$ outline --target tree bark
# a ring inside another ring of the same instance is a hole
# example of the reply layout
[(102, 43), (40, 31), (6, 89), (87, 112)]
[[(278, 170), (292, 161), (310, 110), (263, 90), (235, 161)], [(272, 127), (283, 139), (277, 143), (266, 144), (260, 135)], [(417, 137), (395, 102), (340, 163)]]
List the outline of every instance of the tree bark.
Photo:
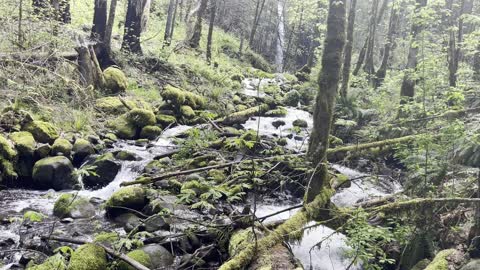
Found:
[(350, 77), (351, 67), (352, 54), (353, 48), (354, 31), (356, 12), (356, 8), (357, 0), (352, 0), (350, 6), (348, 18), (347, 39), (345, 47), (345, 54), (343, 67), (342, 78), (342, 84), (341, 88), (340, 93), (343, 98), (346, 98), (348, 93)]
[(91, 36), (94, 39), (98, 40), (102, 43), (105, 39), (106, 30), (107, 22), (107, 0), (95, 0), (94, 14), (92, 31)]
[(175, 0), (170, 0), (169, 3), (167, 15), (167, 19), (166, 24), (164, 38), (164, 45), (166, 46), (170, 46), (171, 42), (171, 31), (173, 23), (173, 17), (175, 6)]
[(174, 11), (173, 16), (172, 23), (169, 35), (170, 37), (170, 43), (173, 38), (174, 30), (175, 30), (176, 20), (178, 10), (179, 0), (176, 0), (175, 3)]
[(284, 8), (285, 2), (281, 0), (278, 0), (277, 5), (277, 12), (278, 16), (277, 31), (276, 46), (275, 59), (276, 71), (280, 73), (283, 72), (284, 60), (284, 55), (285, 33), (285, 27), (284, 12)]
[(212, 52), (212, 44), (214, 25), (217, 10), (216, 1), (217, 0), (210, 0), (211, 4), (210, 11), (210, 18), (208, 34), (207, 43), (207, 48), (206, 55), (207, 61), (209, 65), (211, 64)]
[(144, 11), (146, 5), (149, 0), (128, 0), (127, 10), (122, 47), (124, 51), (137, 54), (142, 54), (142, 50), (140, 42), (140, 39), (142, 31), (142, 19)]
[(313, 174), (305, 198), (305, 202), (312, 202), (322, 189), (328, 186), (328, 169), (326, 165), (327, 153), (329, 145), (329, 138), (333, 117), (333, 115), (340, 79), (344, 48), (346, 41), (346, 35), (345, 31), (346, 25), (345, 19), (346, 15), (346, 0), (329, 0), (329, 10), (327, 22), (327, 31), (324, 50), (322, 58), (322, 69), (319, 76), (319, 88), (314, 109), (313, 117), (314, 121), (313, 128), (309, 143), (308, 156), (311, 161), (316, 165), (317, 169)]
[(371, 17), (369, 25), (369, 30), (367, 46), (366, 52), (365, 59), (364, 71), (368, 74), (370, 75), (374, 73), (375, 72), (374, 63), (374, 58), (375, 40), (377, 25), (377, 19), (379, 0), (373, 0), (371, 12)]
[(111, 0), (110, 4), (110, 8), (109, 12), (108, 19), (105, 31), (104, 40), (104, 46), (106, 50), (109, 55), (111, 54), (111, 41), (116, 13), (117, 0)]
[(253, 48), (254, 42), (255, 37), (259, 23), (261, 15), (262, 15), (266, 1), (267, 0), (257, 0), (256, 7), (255, 11), (253, 25), (252, 23), (252, 28), (249, 39), (249, 44), (250, 48)]
[(198, 48), (200, 44), (200, 41), (202, 33), (202, 23), (203, 15), (205, 12), (207, 7), (208, 1), (209, 0), (200, 0), (199, 7), (197, 11), (195, 24), (194, 24), (192, 36), (189, 38), (188, 43), (191, 48)]
[[(423, 29), (423, 26), (421, 22), (416, 22), (414, 17), (411, 29), (411, 39), (409, 51), (405, 73), (401, 88), (401, 97), (408, 99), (413, 99), (415, 92), (415, 86), (416, 82), (414, 78), (414, 74), (416, 70), (417, 64), (418, 44), (417, 40), (419, 35)], [(420, 13), (421, 9), (427, 5), (427, 0), (416, 0), (416, 4), (415, 13), (416, 15)], [(402, 99), (401, 103), (405, 103), (405, 99)]]
[[(463, 41), (464, 24), (463, 20), (462, 15), (464, 15), (467, 7), (466, 4), (467, 4), (465, 0), (461, 0), (460, 9), (457, 15), (454, 16), (453, 3), (448, 2), (448, 7), (452, 14), (451, 17), (451, 24), (452, 30), (450, 31), (449, 48), (449, 84), (452, 88), (457, 86), (457, 74), (460, 60), (461, 56), (461, 48), (460, 46)], [(458, 21), (458, 32), (456, 36), (455, 31), (453, 28), (457, 19)]]
[(388, 65), (393, 47), (394, 43), (394, 38), (399, 17), (397, 8), (398, 9), (399, 7), (395, 5), (395, 0), (392, 5), (390, 18), (389, 23), (389, 27), (386, 42), (384, 46), (384, 52), (381, 65), (380, 66), (376, 73), (375, 87), (379, 87), (383, 82), (386, 76)]

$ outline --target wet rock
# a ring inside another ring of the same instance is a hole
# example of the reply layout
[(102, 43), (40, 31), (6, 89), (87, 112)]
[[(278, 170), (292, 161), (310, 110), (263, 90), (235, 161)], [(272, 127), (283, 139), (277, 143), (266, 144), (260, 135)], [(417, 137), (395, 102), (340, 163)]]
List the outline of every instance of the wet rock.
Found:
[(48, 189), (52, 188), (58, 191), (61, 190), (76, 189), (80, 188), (80, 184), (77, 177), (73, 174), (74, 168), (72, 164), (68, 158), (61, 156), (51, 157), (42, 159), (35, 163), (33, 170), (32, 178), (33, 178), (34, 187), (40, 189)]
[(272, 122), (272, 126), (273, 126), (277, 129), (282, 126), (285, 126), (286, 124), (287, 123), (283, 120), (277, 120)]
[(279, 107), (276, 109), (265, 112), (265, 116), (270, 117), (283, 117), (287, 115), (287, 110), (283, 107)]
[(281, 138), (277, 140), (277, 144), (280, 146), (285, 146), (289, 143), (288, 142), (286, 138)]
[(57, 200), (54, 205), (53, 211), (54, 215), (60, 218), (64, 218), (69, 217), (76, 219), (81, 218), (89, 218), (95, 216), (96, 213), (95, 206), (89, 202), (87, 198), (74, 194), (62, 194)]
[(306, 120), (301, 119), (298, 119), (294, 120), (292, 124), (293, 124), (294, 127), (307, 128), (308, 126), (308, 124)]
[(39, 144), (36, 149), (35, 152), (35, 158), (38, 159), (42, 159), (48, 157), (51, 151), (51, 146), (48, 144)]
[(94, 174), (90, 174), (86, 176), (84, 176), (83, 181), (85, 188), (99, 188), (103, 187), (107, 185), (114, 180), (120, 169), (121, 165), (116, 162), (113, 153), (107, 153), (96, 158), (90, 165)]
[[(125, 254), (129, 257), (143, 265), (148, 268), (152, 269), (152, 261), (149, 255), (144, 251), (140, 249), (138, 249)], [(125, 262), (123, 261), (119, 261), (118, 265), (117, 270), (137, 270)]]
[(150, 232), (154, 232), (160, 230), (168, 230), (170, 227), (168, 223), (166, 223), (165, 219), (160, 215), (153, 215), (144, 221), (144, 225), (145, 231)]
[(108, 68), (104, 70), (103, 74), (105, 79), (105, 91), (106, 89), (108, 94), (116, 94), (120, 93), (125, 92), (128, 86), (128, 83), (127, 78), (122, 70), (119, 69), (114, 67), (108, 67)]
[(116, 153), (115, 154), (115, 158), (119, 160), (126, 161), (137, 161), (142, 159), (137, 155), (133, 153), (126, 151), (120, 151)]
[(70, 260), (67, 270), (105, 270), (108, 266), (107, 257), (106, 253), (104, 249), (94, 244), (85, 244), (76, 249), (73, 253)]
[(156, 121), (156, 118), (153, 112), (149, 110), (141, 109), (134, 109), (132, 110), (126, 114), (126, 118), (129, 124), (130, 124), (138, 128), (142, 128), (146, 126), (150, 126), (155, 125)]
[(126, 213), (118, 216), (114, 218), (114, 221), (123, 227), (126, 232), (128, 233), (130, 232), (142, 224), (142, 223), (141, 219), (134, 214), (130, 213)]
[(24, 126), (24, 130), (29, 132), (34, 136), (35, 140), (41, 143), (53, 143), (59, 136), (57, 129), (51, 124), (47, 122), (39, 121), (32, 121)]
[(23, 217), (24, 221), (29, 222), (40, 222), (46, 217), (42, 214), (34, 211), (28, 211), (24, 213)]
[(128, 208), (141, 211), (148, 203), (144, 189), (140, 187), (124, 187), (116, 191), (109, 199), (106, 203), (106, 207), (107, 215), (114, 217), (124, 213), (129, 211), (124, 208)]
[(146, 126), (141, 130), (140, 134), (140, 138), (142, 139), (146, 139), (153, 140), (160, 136), (162, 131), (162, 130), (160, 127), (156, 126)]
[[(174, 258), (170, 252), (161, 245), (154, 244), (150, 244), (143, 247), (139, 249), (133, 251), (127, 254), (127, 256), (139, 262), (145, 266), (151, 269), (165, 269), (173, 264)], [(123, 261), (119, 263), (119, 270), (136, 270), (130, 266)]]
[(480, 261), (478, 258), (477, 260), (473, 260), (469, 262), (464, 266), (459, 270), (476, 270), (480, 269)]
[(51, 148), (51, 155), (53, 156), (62, 155), (70, 158), (73, 147), (73, 146), (68, 140), (61, 138), (57, 138)]
[(95, 149), (94, 148), (90, 142), (84, 139), (77, 139), (74, 144), (73, 147), (73, 163), (78, 166), (79, 165), (89, 156), (95, 153)]
[(135, 138), (137, 134), (137, 128), (127, 120), (126, 115), (122, 115), (114, 120), (114, 122), (109, 125), (115, 132), (116, 136), (117, 136), (122, 139), (128, 139), (126, 140), (134, 139), (136, 139)]

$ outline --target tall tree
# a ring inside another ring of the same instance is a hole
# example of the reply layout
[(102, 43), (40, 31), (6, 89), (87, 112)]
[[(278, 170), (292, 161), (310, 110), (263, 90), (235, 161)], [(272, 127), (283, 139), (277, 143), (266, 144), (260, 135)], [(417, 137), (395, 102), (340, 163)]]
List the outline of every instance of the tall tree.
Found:
[(375, 87), (379, 87), (383, 82), (386, 76), (387, 70), (389, 63), (390, 58), (394, 43), (394, 38), (399, 18), (398, 9), (399, 8), (396, 4), (395, 0), (392, 3), (390, 19), (389, 20), (389, 26), (386, 39), (382, 61), (380, 66), (376, 73), (375, 80)]
[(283, 0), (278, 0), (277, 5), (277, 14), (278, 16), (276, 45), (275, 60), (276, 71), (280, 73), (283, 72), (284, 55), (285, 33), (285, 26), (284, 13), (285, 1)]
[(173, 20), (175, 9), (176, 0), (170, 0), (169, 2), (167, 14), (167, 18), (165, 30), (164, 39), (164, 44), (167, 46), (169, 46), (171, 42), (171, 35), (172, 31), (171, 30), (174, 23), (173, 24)]
[(257, 0), (256, 2), (256, 6), (254, 15), (254, 19), (252, 24), (252, 28), (250, 34), (249, 40), (249, 44), (250, 48), (253, 48), (255, 37), (260, 20), (261, 17), (265, 6), (266, 0)]
[[(450, 12), (451, 24), (451, 29), (450, 31), (448, 60), (449, 66), (449, 83), (451, 87), (457, 87), (457, 74), (460, 60), (461, 56), (461, 45), (463, 41), (464, 29), (464, 22), (463, 15), (471, 12), (469, 6), (473, 6), (466, 0), (461, 0), (459, 5), (459, 11), (455, 12), (453, 8), (453, 0), (449, 0), (447, 3), (447, 8)], [(455, 30), (455, 25), (458, 20), (458, 26)]]
[(105, 31), (104, 42), (104, 46), (107, 51), (109, 55), (111, 51), (111, 39), (113, 31), (114, 23), (115, 18), (116, 14), (117, 0), (111, 0), (110, 4), (110, 8), (108, 18), (107, 25)]
[(191, 35), (189, 36), (188, 43), (191, 48), (198, 48), (200, 44), (200, 41), (202, 33), (202, 22), (203, 16), (206, 10), (208, 2), (208, 0), (199, 0), (199, 4), (196, 10), (196, 17), (195, 22), (191, 31)]
[(415, 92), (415, 86), (416, 82), (414, 78), (414, 74), (416, 70), (417, 66), (417, 57), (419, 48), (418, 45), (418, 39), (424, 27), (424, 22), (420, 21), (417, 17), (420, 13), (423, 8), (427, 6), (427, 0), (416, 0), (416, 5), (414, 17), (412, 21), (411, 32), (411, 38), (406, 68), (403, 80), (401, 87), (401, 97), (403, 97), (402, 102), (404, 102), (405, 98), (410, 99), (414, 98)]
[(316, 165), (316, 169), (312, 176), (305, 198), (306, 202), (311, 202), (319, 193), (324, 188), (329, 185), (328, 178), (328, 169), (326, 165), (326, 155), (329, 144), (329, 139), (340, 78), (343, 59), (343, 52), (346, 41), (346, 20), (346, 0), (330, 0), (327, 22), (327, 30), (322, 60), (322, 69), (320, 73), (318, 82), (319, 88), (314, 109), (313, 117), (314, 121), (313, 128), (309, 143), (308, 156), (311, 161)]
[[(374, 73), (374, 54), (375, 44), (377, 25), (377, 19), (379, 0), (373, 0), (371, 13), (371, 17), (369, 25), (369, 30), (367, 46), (365, 57), (365, 61), (364, 70), (366, 73), (370, 75)], [(383, 1), (386, 2), (386, 0)]]
[(207, 49), (206, 53), (207, 61), (209, 65), (211, 64), (212, 52), (212, 43), (214, 26), (217, 9), (216, 0), (210, 0), (210, 18), (208, 34), (207, 41)]
[(133, 53), (142, 54), (142, 50), (141, 46), (140, 41), (141, 34), (143, 29), (142, 24), (143, 17), (145, 10), (145, 8), (150, 1), (148, 0), (128, 0), (127, 11), (124, 30), (124, 34), (122, 46), (122, 50)]
[(340, 93), (343, 98), (347, 97), (349, 87), (351, 67), (352, 54), (353, 48), (354, 30), (355, 26), (356, 8), (357, 0), (352, 0), (350, 4), (348, 19), (347, 38), (345, 49), (345, 53), (343, 69), (342, 74), (342, 83)]
[(102, 41), (105, 39), (107, 20), (107, 0), (95, 0), (93, 24), (91, 34), (92, 38)]

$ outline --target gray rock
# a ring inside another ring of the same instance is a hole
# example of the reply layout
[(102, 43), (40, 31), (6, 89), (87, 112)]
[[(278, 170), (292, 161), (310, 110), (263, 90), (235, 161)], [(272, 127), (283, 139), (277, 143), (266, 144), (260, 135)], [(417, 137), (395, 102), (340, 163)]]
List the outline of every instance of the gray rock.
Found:
[(115, 161), (114, 157), (112, 153), (108, 153), (98, 157), (90, 164), (88, 164), (92, 166), (95, 175), (91, 174), (83, 178), (83, 183), (86, 188), (99, 188), (103, 187), (107, 185), (114, 180), (121, 167), (121, 165)]
[(114, 220), (115, 222), (119, 224), (124, 228), (127, 233), (131, 231), (141, 224), (142, 222), (140, 218), (135, 215), (131, 213), (128, 213), (117, 216)]
[(144, 221), (144, 226), (146, 231), (149, 232), (154, 232), (160, 230), (168, 230), (170, 226), (166, 222), (164, 218), (160, 215), (153, 215)]
[(152, 245), (147, 245), (141, 248), (144, 252), (148, 254), (151, 260), (152, 265), (152, 269), (163, 269), (173, 264), (174, 260), (174, 258), (170, 252), (162, 246), (160, 245), (154, 244), (150, 244)]
[(58, 191), (58, 190), (79, 189), (80, 185), (78, 178), (73, 174), (74, 168), (72, 164), (68, 158), (61, 156), (51, 157), (42, 159), (35, 163), (32, 176), (34, 187), (40, 189), (48, 189), (52, 188)]

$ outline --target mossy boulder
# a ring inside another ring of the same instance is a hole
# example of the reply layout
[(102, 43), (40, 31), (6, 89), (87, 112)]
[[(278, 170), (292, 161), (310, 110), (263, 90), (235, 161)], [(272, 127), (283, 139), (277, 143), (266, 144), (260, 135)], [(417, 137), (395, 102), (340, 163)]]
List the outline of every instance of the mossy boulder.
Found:
[(68, 217), (76, 219), (79, 218), (89, 218), (95, 216), (96, 213), (94, 205), (90, 203), (88, 199), (84, 197), (75, 194), (65, 193), (60, 196), (55, 203), (53, 211), (54, 215), (60, 218), (64, 218)]
[(141, 130), (140, 134), (140, 138), (142, 139), (146, 139), (153, 140), (160, 136), (162, 131), (162, 130), (160, 127), (156, 126), (146, 126)]
[(43, 143), (42, 144), (38, 144), (35, 150), (35, 155), (34, 155), (37, 160), (42, 159), (48, 157), (51, 151), (51, 147), (49, 144)]
[(163, 114), (157, 114), (156, 117), (157, 123), (161, 125), (165, 128), (166, 127), (175, 123), (177, 120), (175, 117), (175, 116)]
[(91, 167), (91, 174), (84, 176), (83, 181), (85, 188), (99, 188), (103, 187), (107, 185), (114, 180), (120, 169), (121, 165), (115, 161), (115, 157), (114, 157), (113, 153), (107, 153), (96, 158), (93, 162), (89, 164)]
[(127, 119), (126, 115), (122, 115), (114, 120), (114, 121), (111, 125), (115, 132), (116, 136), (117, 136), (122, 139), (126, 139), (128, 140), (135, 139), (137, 135), (137, 127), (129, 122)]
[(115, 153), (115, 157), (117, 160), (128, 161), (134, 161), (141, 160), (141, 157), (140, 157), (134, 153), (127, 151), (119, 151)]
[[(139, 262), (143, 265), (149, 268), (154, 269), (166, 269), (173, 264), (174, 258), (170, 252), (167, 249), (160, 245), (155, 244), (151, 244), (143, 247), (139, 249), (133, 251), (127, 254), (127, 256)], [(133, 270), (135, 269), (124, 262), (121, 262), (119, 266), (119, 270)]]
[(51, 124), (47, 122), (39, 121), (32, 121), (25, 125), (23, 129), (31, 133), (37, 142), (44, 143), (53, 143), (59, 136), (59, 134), (57, 128)]
[(180, 106), (184, 104), (186, 99), (185, 92), (178, 88), (174, 87), (170, 85), (167, 85), (162, 92), (161, 95), (164, 100), (176, 106)]
[(127, 208), (137, 210), (141, 210), (149, 203), (146, 197), (146, 193), (144, 189), (140, 187), (130, 186), (132, 187), (124, 187), (118, 190), (110, 197), (106, 203), (106, 211), (109, 216), (117, 216), (128, 211), (124, 208)]
[(151, 125), (155, 125), (156, 121), (156, 119), (155, 115), (151, 110), (141, 109), (134, 109), (127, 113), (126, 118), (128, 122), (129, 123), (134, 126), (140, 128)]
[(17, 158), (17, 152), (14, 147), (14, 146), (8, 139), (1, 135), (0, 136), (0, 156), (11, 161)]
[(76, 189), (80, 188), (80, 184), (77, 177), (73, 174), (74, 168), (72, 164), (68, 158), (61, 156), (55, 157), (50, 157), (42, 159), (36, 162), (34, 166), (32, 175), (33, 183), (35, 188), (44, 190), (52, 188), (56, 190), (61, 190)]
[(67, 264), (65, 259), (61, 254), (57, 254), (55, 255), (50, 257), (45, 260), (42, 264), (29, 267), (26, 268), (29, 270), (53, 270), (51, 269), (58, 270), (66, 270), (67, 268)]
[(242, 124), (246, 122), (250, 117), (264, 114), (266, 112), (269, 110), (269, 106), (266, 104), (262, 104), (262, 105), (250, 108), (242, 111), (236, 112), (228, 116), (223, 120), (223, 124), (227, 125)]
[(184, 105), (180, 107), (180, 112), (182, 116), (188, 119), (191, 119), (195, 117), (195, 112), (191, 107), (187, 105)]
[(447, 250), (443, 250), (438, 253), (437, 254), (433, 260), (424, 270), (448, 270), (449, 268), (449, 264), (447, 258), (455, 252), (455, 250), (453, 249), (449, 249)]
[(108, 265), (107, 256), (105, 250), (101, 247), (97, 245), (93, 244), (84, 244), (75, 250), (72, 255), (68, 266), (67, 270), (103, 270), (108, 269)]
[(35, 151), (36, 142), (33, 136), (30, 132), (22, 131), (24, 132), (15, 132), (10, 135), (10, 137), (19, 153), (24, 156), (33, 156), (33, 155)]
[(265, 114), (265, 116), (270, 117), (283, 117), (287, 115), (287, 111), (286, 108), (282, 107), (278, 107), (278, 108), (271, 110), (267, 111)]
[(296, 90), (290, 90), (285, 96), (283, 101), (285, 105), (290, 106), (297, 106), (301, 99), (301, 94)]
[(109, 94), (117, 94), (123, 92), (125, 92), (128, 87), (128, 82), (127, 78), (122, 70), (119, 69), (114, 67), (110, 67), (106, 69), (105, 69), (103, 73), (105, 80), (105, 88)]
[(35, 211), (28, 211), (24, 213), (23, 217), (24, 221), (37, 222), (42, 222), (45, 217), (44, 215)]
[(93, 146), (88, 140), (82, 139), (77, 139), (74, 144), (72, 149), (73, 153), (73, 162), (75, 165), (79, 165), (89, 156), (95, 153), (95, 150)]
[(70, 157), (72, 152), (73, 146), (68, 140), (61, 138), (57, 138), (51, 148), (51, 155), (53, 156), (62, 155), (68, 157)]
[[(101, 111), (107, 113), (107, 114), (118, 115), (123, 114), (128, 112), (129, 110), (121, 101), (118, 97), (105, 97), (103, 98), (97, 99), (95, 103), (95, 107)], [(131, 108), (135, 107), (135, 103), (133, 101), (127, 100), (126, 101), (127, 105), (131, 107)]]
[(297, 119), (295, 120), (294, 120), (292, 124), (294, 125), (292, 126), (303, 128), (308, 128), (308, 124), (307, 121), (306, 121), (302, 119)]
[(187, 105), (195, 109), (200, 109), (205, 107), (206, 102), (205, 98), (201, 96), (191, 92), (185, 91), (185, 97), (186, 97), (185, 101), (185, 105)]

